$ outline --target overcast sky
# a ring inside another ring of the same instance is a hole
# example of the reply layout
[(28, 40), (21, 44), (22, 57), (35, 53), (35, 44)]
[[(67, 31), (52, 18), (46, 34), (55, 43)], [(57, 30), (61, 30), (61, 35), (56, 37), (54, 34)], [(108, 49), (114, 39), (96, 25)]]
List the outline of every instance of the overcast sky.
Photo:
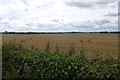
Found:
[(0, 31), (20, 31), (27, 32), (31, 31), (36, 32), (68, 32), (75, 31), (79, 32), (98, 31), (118, 31), (118, 15), (119, 17), (118, 10), (118, 0), (0, 0)]

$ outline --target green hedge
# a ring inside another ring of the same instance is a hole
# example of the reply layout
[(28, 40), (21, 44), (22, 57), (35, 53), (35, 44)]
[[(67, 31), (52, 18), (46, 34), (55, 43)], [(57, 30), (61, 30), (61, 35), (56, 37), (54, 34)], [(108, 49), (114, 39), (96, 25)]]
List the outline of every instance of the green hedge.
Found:
[(40, 52), (36, 50), (27, 50), (22, 47), (22, 45), (18, 44), (14, 44), (8, 43), (10, 44), (4, 44), (3, 47), (3, 54), (2, 52), (3, 58), (3, 67), (2, 65), (3, 73), (2, 72), (3, 76), (4, 79), (23, 78), (27, 80), (28, 79), (33, 78), (31, 79), (48, 80), (76, 80), (93, 79), (98, 79), (105, 80), (109, 79), (116, 80), (119, 78), (119, 73), (118, 73), (120, 69), (120, 65), (118, 65), (119, 59), (108, 59), (104, 60), (98, 59), (90, 60), (85, 57), (84, 52), (81, 53), (80, 56), (76, 56), (64, 55), (60, 53), (57, 53), (53, 54), (49, 52)]

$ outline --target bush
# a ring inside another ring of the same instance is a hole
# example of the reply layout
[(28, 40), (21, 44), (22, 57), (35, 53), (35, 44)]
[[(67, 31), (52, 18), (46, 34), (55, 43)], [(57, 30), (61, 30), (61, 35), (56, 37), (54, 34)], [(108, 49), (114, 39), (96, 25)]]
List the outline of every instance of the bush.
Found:
[(104, 80), (110, 79), (114, 79), (112, 80), (118, 79), (118, 74), (119, 76), (118, 70), (120, 70), (120, 65), (118, 65), (119, 59), (111, 59), (101, 60), (97, 59), (93, 60), (90, 60), (86, 58), (84, 52), (82, 52), (80, 56), (74, 56), (58, 54), (47, 54), (47, 52), (38, 52), (30, 50), (27, 50), (21, 47), (18, 47), (18, 45), (12, 44), (4, 44), (3, 47), (3, 77), (4, 79), (8, 79), (17, 78), (17, 79), (22, 78), (26, 79), (30, 78), (44, 80), (50, 80), (48, 79), (55, 80), (76, 80), (83, 79), (81, 80), (88, 79), (106, 79)]

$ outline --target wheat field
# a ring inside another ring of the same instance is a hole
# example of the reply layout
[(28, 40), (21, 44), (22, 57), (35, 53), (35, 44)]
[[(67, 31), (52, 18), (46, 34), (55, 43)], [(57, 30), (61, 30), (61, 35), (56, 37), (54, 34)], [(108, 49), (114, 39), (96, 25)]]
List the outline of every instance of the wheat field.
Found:
[(92, 58), (96, 58), (97, 56), (106, 57), (104, 58), (112, 57), (117, 58), (118, 56), (118, 34), (109, 33), (109, 34), (103, 33), (105, 34), (97, 33), (73, 33), (69, 34), (2, 34), (2, 43), (10, 42), (17, 43), (22, 43), (25, 48), (29, 49), (33, 48), (37, 49), (36, 48), (41, 51), (44, 51), (45, 48), (47, 43), (49, 42), (50, 44), (50, 51), (53, 52), (55, 51), (56, 46), (59, 47), (60, 51), (64, 54), (67, 54), (68, 53), (71, 46), (74, 46), (75, 48), (75, 55), (79, 55), (81, 50), (85, 50), (83, 51), (85, 52), (87, 57)]

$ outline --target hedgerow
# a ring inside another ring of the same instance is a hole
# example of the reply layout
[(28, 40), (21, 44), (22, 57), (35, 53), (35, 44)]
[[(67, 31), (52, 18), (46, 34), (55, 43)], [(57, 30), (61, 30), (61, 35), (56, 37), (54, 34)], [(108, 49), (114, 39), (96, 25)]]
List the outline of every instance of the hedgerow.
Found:
[(50, 51), (41, 52), (37, 50), (28, 50), (23, 48), (21, 44), (17, 44), (7, 43), (8, 44), (3, 44), (2, 51), (3, 51), (2, 56), (3, 54), (2, 61), (3, 65), (2, 63), (3, 74), (3, 79), (14, 79), (12, 78), (21, 79), (30, 79), (49, 80), (79, 80), (92, 79), (111, 80), (116, 80), (119, 78), (118, 74), (119, 76), (120, 65), (118, 64), (120, 61), (119, 59), (112, 59), (114, 58), (102, 60), (103, 59), (93, 59), (91, 60), (85, 57), (85, 55), (83, 51), (82, 50), (79, 56), (64, 55), (59, 52), (54, 54), (49, 52)]

